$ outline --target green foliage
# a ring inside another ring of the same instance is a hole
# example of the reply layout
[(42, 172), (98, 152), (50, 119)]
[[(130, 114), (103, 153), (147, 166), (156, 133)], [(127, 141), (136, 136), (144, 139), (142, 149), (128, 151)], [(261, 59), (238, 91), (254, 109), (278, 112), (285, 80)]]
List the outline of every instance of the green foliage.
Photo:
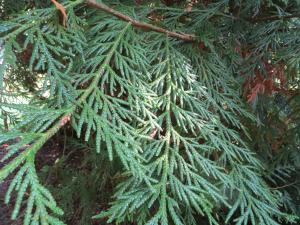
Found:
[[(31, 10), (13, 19), (3, 25), (6, 29), (3, 37), (4, 43), (4, 53), (3, 62), (1, 67), (8, 65), (15, 68), (16, 55), (13, 49), (21, 52), (29, 49), (33, 51), (29, 54), (29, 59), (26, 59), (30, 71), (37, 71), (44, 74), (44, 78), (39, 82), (43, 82), (43, 92), (49, 91), (50, 97), (55, 97), (58, 105), (67, 104), (74, 99), (75, 95), (70, 74), (75, 54), (83, 54), (83, 46), (86, 42), (83, 34), (83, 30), (81, 26), (83, 22), (75, 15), (72, 7), (74, 3), (64, 6), (69, 9), (68, 18), (69, 29), (67, 30), (60, 25), (55, 9), (51, 8)], [(21, 39), (22, 45), (17, 41)]]
[(33, 224), (50, 224), (55, 225), (64, 224), (59, 220), (47, 213), (49, 211), (62, 216), (63, 213), (61, 209), (57, 207), (56, 203), (50, 192), (41, 185), (37, 176), (34, 163), (28, 160), (22, 167), (20, 167), (13, 180), (12, 180), (5, 199), (5, 203), (7, 204), (10, 202), (11, 192), (16, 189), (17, 193), (17, 198), (15, 203), (15, 207), (12, 214), (12, 219), (16, 219), (16, 218), (20, 211), (21, 204), (27, 189), (30, 188), (30, 197), (28, 198), (25, 215), (24, 216), (24, 225)]
[[(160, 1), (150, 1), (138, 3), (134, 1), (114, 1), (107, 4), (124, 15), (110, 13), (87, 6), (83, 0), (61, 2), (67, 14), (66, 27), (62, 22), (62, 12), (48, 2), (40, 1), (23, 1), (17, 8), (8, 0), (1, 23), (0, 106), (1, 116), (8, 121), (14, 122), (14, 126), (0, 128), (0, 144), (9, 144), (2, 159), (6, 164), (0, 171), (0, 182), (4, 181), (9, 175), (13, 176), (5, 201), (9, 204), (12, 193), (17, 193), (12, 219), (16, 219), (25, 205), (24, 224), (64, 224), (72, 211), (74, 191), (80, 190), (80, 202), (86, 206), (84, 215), (91, 216), (92, 206), (86, 203), (95, 200), (102, 190), (100, 180), (116, 174), (120, 177), (114, 184), (114, 190), (110, 190), (111, 202), (93, 219), (105, 219), (109, 222), (155, 225), (162, 224), (188, 225), (208, 223), (213, 224), (233, 224), (274, 225), (296, 221), (299, 214), (299, 206), (290, 197), (299, 189), (292, 189), (296, 183), (283, 190), (279, 189), (292, 179), (288, 175), (298, 175), (299, 165), (298, 155), (299, 145), (299, 52), (299, 16), (300, 4), (295, 1), (203, 1), (187, 3), (183, 1), (164, 1), (169, 7)], [(60, 171), (60, 185), (48, 185), (54, 196), (42, 185), (35, 164), (35, 157), (40, 148), (69, 122), (77, 137), (77, 143), (73, 148), (83, 152), (86, 163), (92, 163), (91, 169), (81, 165), (77, 172), (74, 167), (69, 168), (65, 154), (53, 168)], [(145, 25), (134, 20), (144, 21), (155, 26), (181, 33), (194, 33), (195, 41), (189, 42), (174, 38), (171, 33), (145, 30)], [(249, 86), (253, 109), (250, 111), (241, 96), (243, 82)], [(8, 96), (29, 97), (29, 104), (10, 102)], [(286, 141), (274, 152), (273, 141), (280, 138)], [(276, 103), (273, 99), (283, 93), (293, 96)], [(80, 140), (90, 143), (94, 152), (81, 146)], [(66, 213), (65, 219), (54, 198), (58, 199)], [(265, 83), (270, 78), (277, 87)], [(263, 83), (258, 83), (258, 76), (264, 76)], [(262, 90), (252, 84), (266, 85)], [(280, 133), (288, 120), (284, 135)], [(88, 222), (83, 215), (82, 223)]]

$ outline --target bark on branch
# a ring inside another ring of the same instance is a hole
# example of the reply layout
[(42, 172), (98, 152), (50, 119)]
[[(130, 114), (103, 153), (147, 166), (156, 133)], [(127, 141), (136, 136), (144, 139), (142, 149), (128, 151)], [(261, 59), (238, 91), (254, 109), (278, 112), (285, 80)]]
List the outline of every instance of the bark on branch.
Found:
[(174, 32), (148, 23), (138, 21), (124, 14), (109, 7), (103, 3), (98, 3), (94, 0), (87, 0), (86, 3), (90, 6), (104, 11), (120, 19), (125, 21), (130, 22), (136, 27), (161, 33), (168, 35), (168, 36), (176, 38), (184, 41), (191, 42), (195, 41), (196, 39), (194, 35)]
[(270, 20), (268, 21), (280, 20), (282, 19), (283, 20), (295, 18), (300, 18), (300, 13), (296, 14), (294, 14), (283, 16), (276, 15), (272, 16), (260, 17), (248, 19), (248, 20), (252, 22), (266, 21)]

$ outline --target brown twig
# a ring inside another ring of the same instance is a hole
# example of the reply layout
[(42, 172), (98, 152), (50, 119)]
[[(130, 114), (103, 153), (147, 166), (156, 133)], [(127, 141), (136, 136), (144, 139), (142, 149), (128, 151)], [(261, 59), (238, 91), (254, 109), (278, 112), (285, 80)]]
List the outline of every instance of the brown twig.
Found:
[(173, 37), (184, 41), (191, 42), (195, 41), (196, 40), (195, 36), (191, 34), (179, 33), (171, 31), (148, 23), (138, 21), (120, 12), (113, 9), (102, 3), (98, 3), (94, 0), (87, 0), (86, 3), (90, 6), (104, 11), (120, 19), (125, 21), (130, 22), (136, 27), (143, 28), (141, 29), (151, 30), (156, 32), (165, 34), (171, 37)]
[(271, 21), (285, 19), (300, 18), (300, 13), (296, 14), (294, 14), (283, 16), (275, 15), (271, 16), (259, 17), (255, 17), (250, 19), (250, 18), (247, 20), (254, 22), (265, 21), (269, 21), (267, 20)]
[[(110, 7), (103, 3), (99, 3), (94, 0), (86, 0), (86, 3), (90, 6), (97, 9), (102, 10), (120, 19), (125, 21), (130, 22), (136, 27), (142, 28), (142, 29), (154, 31), (156, 32), (165, 34), (171, 37), (172, 37), (185, 41), (189, 42), (193, 42), (197, 40), (194, 34), (190, 34), (174, 32), (148, 23), (138, 21)], [(299, 14), (294, 14), (283, 16), (274, 15), (274, 16), (257, 17), (251, 18), (246, 18), (246, 20), (250, 22), (269, 21), (284, 19), (300, 18), (300, 14), (298, 13)], [(235, 19), (239, 19), (234, 17), (233, 17)]]
[(59, 3), (55, 0), (51, 0), (51, 1), (61, 13), (62, 17), (62, 23), (64, 27), (66, 27), (67, 21), (67, 16), (66, 11), (63, 5)]
[(269, 189), (276, 190), (288, 187), (298, 183), (299, 182), (295, 181), (293, 182), (282, 186), (271, 188)]

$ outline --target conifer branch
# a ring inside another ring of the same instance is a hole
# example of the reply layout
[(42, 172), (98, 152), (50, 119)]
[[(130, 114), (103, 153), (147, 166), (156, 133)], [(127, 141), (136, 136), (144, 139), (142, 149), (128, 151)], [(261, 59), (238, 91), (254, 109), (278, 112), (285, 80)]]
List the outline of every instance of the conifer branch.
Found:
[[(37, 151), (52, 137), (63, 127), (65, 126), (70, 119), (70, 118), (74, 113), (77, 108), (75, 105), (72, 107), (63, 115), (61, 117), (49, 130), (40, 137), (36, 143), (35, 143), (25, 151), (20, 154), (15, 160), (18, 165), (23, 162), (21, 160), (31, 156), (34, 157)], [(97, 74), (89, 87), (79, 99), (78, 101), (79, 105), (83, 103), (88, 97), (91, 92), (96, 86), (98, 83), (100, 78), (103, 74), (105, 72), (103, 66), (100, 69), (99, 73)], [(109, 53), (103, 65), (104, 65), (108, 64), (111, 59), (114, 52), (121, 39), (130, 25), (130, 23), (128, 23), (128, 24), (124, 29), (122, 33), (120, 34), (118, 39)], [(6, 171), (5, 169), (2, 171)]]
[(165, 34), (168, 36), (176, 38), (184, 41), (191, 42), (195, 41), (196, 39), (194, 35), (190, 34), (181, 33), (170, 31), (166, 29), (147, 23), (138, 21), (126, 15), (107, 6), (106, 4), (102, 3), (98, 3), (94, 0), (86, 0), (87, 4), (93, 7), (111, 14), (112, 15), (122, 20), (132, 23), (133, 26), (143, 29)]

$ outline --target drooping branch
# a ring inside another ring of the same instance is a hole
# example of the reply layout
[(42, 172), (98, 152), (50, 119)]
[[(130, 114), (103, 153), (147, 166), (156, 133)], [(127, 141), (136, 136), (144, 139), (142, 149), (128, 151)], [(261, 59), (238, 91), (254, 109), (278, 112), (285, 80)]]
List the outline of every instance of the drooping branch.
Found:
[(87, 0), (86, 3), (90, 6), (104, 11), (122, 20), (129, 22), (131, 22), (133, 26), (148, 30), (154, 31), (156, 32), (165, 34), (171, 37), (173, 37), (184, 41), (191, 42), (195, 41), (196, 40), (195, 35), (182, 33), (175, 32), (147, 23), (138, 21), (124, 14), (109, 7), (103, 3), (98, 3), (94, 0)]

